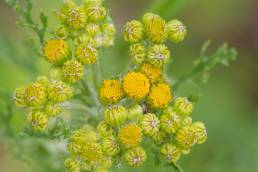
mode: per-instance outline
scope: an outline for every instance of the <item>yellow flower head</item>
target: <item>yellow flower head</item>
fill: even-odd
[[[138,147],[131,149],[126,152],[124,156],[124,159],[126,163],[127,164],[133,167],[138,167],[142,165],[145,161],[147,157],[145,150],[141,147]]]
[[[146,54],[146,49],[144,45],[140,43],[138,43],[130,45],[129,51],[129,55],[131,59],[134,64],[140,64],[145,60]]]
[[[69,54],[69,50],[68,45],[64,40],[60,39],[50,39],[52,40],[48,40],[43,46],[43,55],[48,62],[53,63],[61,63],[65,61],[68,58]]]
[[[25,95],[26,101],[29,106],[38,106],[44,104],[46,100],[47,96],[46,89],[42,84],[35,82],[34,83],[28,84],[25,88]]]
[[[47,115],[40,111],[33,111],[29,113],[27,117],[27,120],[33,129],[38,131],[42,131],[46,128],[48,123],[48,119]]]
[[[140,22],[136,20],[131,20],[133,21],[128,22],[124,25],[124,29],[123,34],[125,40],[129,42],[137,42],[141,40],[143,36],[144,32],[144,28],[141,22]]]
[[[87,144],[83,145],[82,150],[82,155],[87,161],[91,162],[98,161],[102,158],[103,154],[102,149],[100,144],[96,143],[85,143]]]
[[[148,114],[143,115],[141,123],[141,128],[142,126],[143,132],[147,135],[152,136],[159,132],[160,125],[160,121],[159,120],[156,116],[157,115],[150,113],[146,113]]]
[[[131,98],[138,100],[140,100],[146,97],[147,94],[149,93],[150,85],[149,81],[146,76],[141,73],[137,72],[130,72],[126,74],[123,79],[123,88],[126,94]]]
[[[153,14],[147,13],[147,15],[143,17],[143,21],[145,25],[145,29],[148,39],[155,43],[160,43],[164,42],[167,38],[166,28],[166,24],[165,20],[163,20],[160,16]]]
[[[83,76],[84,72],[84,68],[81,63],[76,60],[69,60],[64,63],[63,70],[63,77],[64,81],[66,81],[70,83],[75,83],[80,80]]]
[[[86,9],[87,15],[90,21],[95,22],[99,21],[105,18],[107,14],[106,10],[102,5],[97,3],[92,3],[94,4],[90,4],[86,6]]]
[[[124,94],[123,92],[122,83],[118,80],[114,79],[112,80],[104,80],[100,89],[100,99],[105,103],[117,103],[122,98]]]
[[[137,147],[140,143],[142,139],[142,132],[140,127],[136,125],[132,124],[128,124],[128,125],[122,128],[119,133],[119,138],[121,142],[126,148],[130,148]]]
[[[70,86],[66,84],[61,81],[52,81],[49,85],[47,90],[49,99],[53,101],[54,102],[62,102],[67,100],[71,98],[73,94],[73,90]]]
[[[161,68],[160,68],[148,63],[143,63],[145,64],[142,64],[140,68],[140,72],[144,74],[149,80],[152,83],[156,82],[161,80],[162,75],[162,71]]]
[[[161,153],[169,163],[175,163],[179,160],[181,153],[180,149],[178,148],[174,145],[172,144],[168,143],[166,144],[165,144],[162,146],[160,151]]]
[[[96,63],[98,57],[98,53],[97,49],[93,46],[89,44],[83,44],[79,45],[76,49],[76,55],[79,61],[84,64],[92,64]]]
[[[168,106],[172,98],[172,93],[171,93],[169,85],[168,85],[165,83],[158,83],[157,85],[153,85],[151,88],[150,92],[147,99],[147,103],[153,108],[164,108]]]
[[[162,44],[155,44],[154,46],[149,49],[147,57],[148,62],[158,67],[162,67],[168,60],[170,57],[170,52],[166,45]]]
[[[178,20],[172,20],[167,23],[167,30],[169,39],[173,42],[177,43],[182,42],[187,34],[187,32],[186,28],[183,24],[183,23]]]

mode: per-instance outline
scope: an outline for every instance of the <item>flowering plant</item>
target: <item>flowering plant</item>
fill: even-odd
[[[108,79],[103,79],[100,63],[105,54],[103,50],[115,45],[116,28],[103,0],[85,0],[79,4],[71,0],[65,0],[61,7],[55,12],[58,24],[50,33],[49,39],[46,35],[48,30],[47,18],[41,11],[40,15],[41,25],[34,22],[31,17],[33,1],[29,0],[24,6],[16,1],[7,1],[15,7],[21,16],[20,24],[34,30],[39,37],[39,41],[41,45],[41,57],[51,64],[48,76],[38,76],[35,81],[23,86],[18,87],[14,92],[13,99],[16,105],[26,109],[28,126],[21,134],[36,137],[43,137],[53,140],[57,139],[66,145],[64,164],[68,171],[75,172],[84,171],[105,172],[113,166],[118,167],[123,163],[136,168],[142,166],[149,156],[156,158],[159,165],[163,164],[174,167],[178,172],[183,170],[176,164],[181,156],[189,154],[192,146],[204,143],[207,138],[207,131],[203,122],[193,120],[191,116],[196,101],[193,96],[185,97],[177,95],[176,90],[182,83],[193,82],[206,82],[208,73],[215,65],[220,63],[226,65],[236,57],[236,50],[227,48],[226,44],[219,48],[217,52],[210,56],[205,55],[208,42],[203,47],[200,57],[196,61],[191,73],[172,81],[166,74],[166,66],[171,60],[170,51],[166,42],[181,43],[187,35],[187,30],[183,23],[176,19],[165,21],[159,14],[147,13],[140,19],[127,22],[123,28],[123,38],[130,44],[128,49],[130,62],[125,72]],[[78,124],[74,119],[78,119],[77,110],[84,111]],[[68,114],[67,110],[76,110]]]

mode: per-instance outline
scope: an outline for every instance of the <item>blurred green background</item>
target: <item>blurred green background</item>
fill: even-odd
[[[189,155],[181,157],[179,163],[186,172],[258,172],[258,45],[258,21],[257,0],[167,0],[109,0],[112,16],[119,31],[127,20],[137,18],[147,11],[157,12],[166,19],[177,18],[187,26],[188,36],[182,44],[170,45],[172,55],[174,62],[169,67],[169,76],[179,76],[190,71],[193,60],[198,57],[202,45],[207,39],[212,40],[211,52],[224,42],[236,48],[239,54],[237,60],[228,68],[221,66],[212,71],[212,76],[208,83],[199,87],[189,86],[184,86],[179,89],[178,95],[186,96],[193,92],[201,92],[202,95],[196,106],[193,116],[193,120],[200,120],[205,123],[208,131],[208,141],[203,145],[194,147]],[[18,19],[17,14],[2,0],[0,4],[0,93],[0,110],[1,115],[0,124],[0,172],[26,172],[31,170],[44,172],[61,171],[58,162],[64,157],[54,157],[48,160],[49,152],[53,147],[47,149],[38,143],[38,139],[34,142],[24,140],[23,144],[27,144],[27,149],[20,149],[19,134],[25,124],[25,118],[24,111],[10,104],[10,94],[17,86],[31,82],[37,75],[47,74],[49,65],[34,53],[26,40],[36,36],[30,30],[19,27],[15,23]],[[106,57],[101,60],[107,78],[124,70],[128,57],[127,53],[128,45],[118,37],[116,41],[116,46],[107,51]],[[44,10],[48,16],[53,16],[51,10],[58,7],[62,0],[37,0],[34,11],[36,20],[39,9]],[[140,170],[134,170],[123,167],[112,171],[153,171],[153,163],[150,159]],[[33,157],[39,150],[41,158],[33,158],[40,161],[31,162],[20,155],[27,151]],[[50,17],[50,29],[55,23],[54,17]],[[164,169],[161,171],[174,171],[171,169]]]

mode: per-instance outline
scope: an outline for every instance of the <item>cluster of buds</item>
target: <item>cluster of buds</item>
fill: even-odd
[[[129,51],[129,55],[133,63],[138,65],[144,63],[142,62],[147,62],[157,67],[161,67],[167,62],[170,57],[170,52],[167,47],[164,43],[169,40],[175,43],[178,43],[183,41],[187,33],[186,28],[180,21],[175,19],[168,22],[166,22],[163,18],[158,15],[151,13],[147,13],[143,16],[142,21],[134,20],[127,22],[124,26],[124,32],[123,30],[124,39],[130,43],[131,43]]]
[[[30,124],[31,128],[37,131],[43,131],[47,126],[50,119],[55,117],[61,113],[62,109],[61,104],[66,101],[70,99],[73,95],[73,90],[70,85],[58,80],[53,80],[49,81],[47,77],[43,76],[39,76],[36,81],[20,87],[15,90],[13,98],[15,103],[18,107],[25,107],[29,109],[29,112],[27,116],[28,123]]]
[[[174,42],[178,42],[182,41],[186,33],[185,28],[179,20],[173,20],[167,23],[158,15],[148,13],[143,16],[143,23],[134,20],[125,24],[124,35],[125,40],[133,43],[130,48],[130,54],[135,65],[134,68],[123,76],[105,80],[103,81],[99,91],[99,98],[105,108],[102,121],[100,121],[95,131],[97,138],[94,143],[98,153],[91,153],[87,152],[87,156],[94,156],[99,153],[100,157],[92,161],[87,161],[87,167],[90,167],[89,171],[99,171],[97,170],[107,171],[111,164],[117,164],[124,163],[133,167],[138,167],[142,165],[147,158],[147,154],[146,149],[142,143],[151,140],[159,149],[160,157],[164,159],[169,163],[175,164],[182,154],[189,154],[191,147],[195,144],[201,144],[205,142],[207,135],[205,125],[201,122],[192,122],[190,115],[193,110],[193,103],[184,97],[174,97],[173,93],[169,84],[167,83],[163,73],[163,65],[167,62],[170,53],[167,47],[163,44],[168,38]],[[77,164],[76,168],[84,170],[85,160],[77,157],[77,163],[69,161],[68,168],[73,166],[70,164]],[[107,159],[112,163],[99,165],[102,158]],[[70,151],[72,157],[77,150],[73,149]],[[78,151],[84,151],[83,144]],[[70,150],[70,146],[70,142],[67,149]],[[98,164],[98,166],[92,166],[92,164]],[[147,48],[148,52],[144,52]],[[148,54],[146,58],[144,54]]]
[[[156,14],[148,13],[143,16],[142,21],[133,20],[125,24],[123,33],[125,41],[130,42],[129,55],[134,66],[126,73],[118,77],[107,79],[102,82],[98,91],[103,113],[96,126],[85,125],[71,134],[67,142],[67,149],[70,155],[65,161],[66,168],[72,172],[88,171],[101,172],[106,172],[113,164],[117,165],[123,163],[133,167],[140,167],[147,158],[147,148],[141,143],[151,141],[156,145],[154,149],[159,148],[160,156],[169,163],[175,164],[182,154],[188,154],[193,144],[203,144],[207,137],[205,125],[201,122],[192,122],[190,115],[193,110],[193,103],[184,97],[176,97],[164,73],[164,66],[170,58],[170,51],[164,43],[168,40],[177,43],[183,41],[186,34],[185,26],[178,20],[166,21]],[[61,25],[51,33],[55,35],[42,46],[42,55],[52,66],[50,72],[50,80],[46,77],[38,77],[36,81],[25,86],[15,89],[14,100],[17,106],[28,107],[30,111],[27,118],[33,130],[42,131],[47,127],[49,119],[54,117],[62,112],[62,103],[69,100],[73,95],[75,84],[83,78],[84,68],[98,62],[98,50],[113,45],[116,31],[102,0],[84,0],[82,4],[78,5],[72,0],[65,0],[57,15]]]
[[[50,80],[46,77],[38,77],[37,81],[16,89],[13,98],[17,106],[22,107],[28,107],[30,111],[27,118],[29,123],[34,130],[43,131],[47,126],[50,117],[55,117],[62,112],[62,103],[68,100],[72,97],[74,91],[73,88],[76,83],[83,78],[85,65],[91,65],[97,62],[99,49],[102,48],[112,46],[115,36],[115,27],[104,6],[102,0],[85,0],[82,5],[77,5],[73,0],[65,0],[61,8],[57,14],[60,25],[52,32],[53,36],[52,38],[46,41],[42,47],[42,56],[52,65],[50,69]]]

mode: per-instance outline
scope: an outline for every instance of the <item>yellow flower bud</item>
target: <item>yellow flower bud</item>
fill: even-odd
[[[146,50],[144,45],[140,43],[138,43],[130,45],[129,51],[129,55],[131,59],[134,64],[140,64],[145,60],[146,54]]]
[[[84,72],[84,68],[81,63],[76,60],[69,60],[64,63],[63,70],[63,77],[64,81],[68,82],[73,84],[82,79]]]
[[[188,116],[182,119],[184,120],[181,120],[181,126],[188,126],[192,124],[192,118]]]
[[[42,131],[47,128],[48,123],[48,119],[47,115],[40,111],[33,111],[29,113],[27,117],[27,120],[33,129],[38,131]]]
[[[101,33],[101,30],[98,24],[93,23],[89,23],[88,25],[87,23],[86,30],[87,34],[91,36],[94,36]]]
[[[122,84],[119,80],[115,79],[111,79],[113,80],[104,80],[101,86],[99,95],[102,102],[107,103],[116,103],[120,101],[124,94],[122,86]]]
[[[46,100],[47,96],[46,90],[45,88],[42,84],[35,82],[34,83],[28,84],[25,88],[25,95],[27,103],[30,106],[38,106],[44,104]]]
[[[143,129],[144,134],[151,136],[154,135],[159,132],[160,125],[160,121],[159,120],[156,116],[157,115],[150,113],[148,113],[142,116],[141,124],[141,128]]]
[[[187,34],[186,28],[183,24],[183,23],[178,20],[172,20],[167,23],[167,31],[169,39],[173,42],[177,43],[182,42]]]
[[[54,117],[60,114],[62,110],[62,107],[58,104],[52,103],[48,103],[45,107],[45,108],[44,110],[47,115],[51,117]]]
[[[167,39],[166,24],[165,20],[163,20],[160,16],[153,14],[148,14],[144,16],[143,19],[145,27],[146,34],[149,40],[155,43],[162,43]]]
[[[87,6],[86,9],[87,15],[90,21],[94,22],[102,20],[106,17],[107,13],[105,8],[102,5],[98,4],[91,4]]]
[[[123,34],[125,40],[129,42],[133,42],[132,43],[140,41],[143,37],[144,33],[144,28],[141,22],[140,22],[136,20],[131,20],[133,21],[128,22],[124,25],[124,29]]]
[[[101,26],[101,30],[102,32],[107,34],[108,35],[115,35],[116,31],[116,29],[113,23],[111,22],[106,22],[108,23],[103,23]]]
[[[205,123],[199,122],[194,122],[193,125],[195,131],[197,135],[197,142],[195,143],[200,144],[201,144],[205,142],[207,138],[207,133],[206,128],[204,124]]]
[[[49,82],[48,78],[45,76],[38,76],[36,80],[36,82],[40,84],[45,87],[47,87]]]
[[[154,141],[155,143],[160,144],[164,142],[167,137],[166,133],[165,133],[160,130],[158,130],[160,131],[156,133],[151,136],[151,137]]]
[[[25,90],[25,87],[20,87],[16,89],[15,90],[13,95],[13,99],[16,105],[16,106],[21,107],[26,107],[27,105]]]
[[[76,49],[76,55],[79,61],[84,64],[92,64],[96,63],[98,57],[98,53],[97,49],[93,46],[89,44],[83,44],[79,45]]]
[[[102,121],[98,124],[97,129],[98,133],[101,137],[105,138],[106,137],[115,135],[115,129],[108,124],[104,121]]]
[[[120,149],[120,148],[115,138],[111,136],[112,137],[107,137],[103,139],[102,144],[102,149],[106,155],[113,156],[117,155],[119,153]]]
[[[86,23],[87,19],[87,17],[83,7],[79,6],[81,7],[76,7],[70,8],[66,14],[65,15],[65,19],[64,21],[65,25],[66,25],[71,28],[76,29],[80,29],[84,27]]]
[[[166,62],[167,64],[167,62],[170,57],[170,52],[167,47],[166,45],[162,44],[156,44],[150,48],[148,52],[147,59],[148,62],[158,67],[162,67]]]
[[[178,128],[179,128],[181,123],[179,122],[181,121],[179,117],[172,109],[172,108],[168,107],[170,108],[166,109],[161,117],[160,121],[161,123],[161,129],[165,132],[169,134],[171,133],[175,133]]]
[[[158,83],[157,85],[153,85],[151,88],[149,95],[147,98],[147,103],[153,108],[166,108],[169,104],[172,98],[172,93],[171,93],[169,85],[168,85],[165,83]]]
[[[181,153],[180,149],[178,148],[174,145],[172,144],[168,143],[166,144],[165,144],[162,146],[160,151],[161,153],[169,163],[175,163],[179,160]]]
[[[101,145],[97,143],[85,143],[87,144],[83,145],[82,150],[82,154],[83,158],[86,158],[84,159],[90,162],[94,162],[100,160],[102,158],[103,154],[101,147]]]
[[[193,110],[193,103],[190,102],[190,100],[189,102],[187,98],[183,97],[177,97],[174,102],[174,106],[173,107],[176,112],[180,115],[184,117],[185,117],[191,114]]]
[[[136,119],[136,120],[141,118],[143,114],[143,107],[142,109],[141,105],[136,104],[134,105],[133,105],[127,109],[127,116],[129,120],[133,120]]]
[[[177,131],[176,135],[175,140],[176,138],[176,142],[179,148],[181,148],[183,150],[189,150],[195,143],[197,139],[197,135],[195,131],[194,127],[188,126],[186,126],[181,128]]]
[[[70,54],[69,51],[68,43],[61,39],[50,39],[52,40],[48,40],[43,46],[43,50],[42,48],[44,58],[49,62],[51,63],[58,64],[63,62],[68,59]]]
[[[146,76],[138,72],[130,72],[126,74],[123,79],[123,88],[126,94],[131,98],[138,100],[140,100],[146,97],[149,92],[150,86],[149,80],[148,80]]]
[[[47,90],[49,99],[54,102],[63,102],[69,99],[73,96],[73,89],[68,85],[60,81],[54,81],[50,82],[48,87]]]
[[[106,109],[104,113],[105,120],[109,125],[114,126],[120,126],[125,123],[127,116],[127,111],[123,106],[115,105],[117,106],[112,106]]]
[[[145,150],[141,147],[138,147],[131,149],[126,152],[124,156],[124,159],[127,165],[128,164],[130,166],[134,167],[138,167],[142,165],[145,161],[147,158],[147,156]]]
[[[70,172],[80,172],[80,163],[74,158],[69,158],[65,160],[65,166],[69,171]]]
[[[132,124],[129,124],[127,125],[120,130],[119,134],[119,138],[121,142],[126,148],[130,148],[137,147],[140,143],[142,139],[142,132],[140,127],[136,125]]]

